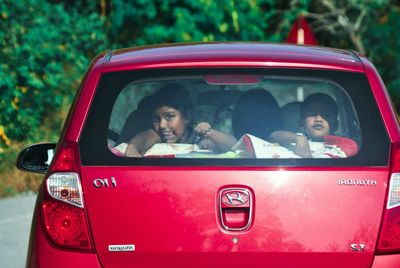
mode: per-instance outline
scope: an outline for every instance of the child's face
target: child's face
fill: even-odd
[[[303,113],[304,123],[305,134],[312,140],[319,141],[323,140],[324,135],[328,135],[330,132],[329,120],[334,119],[334,113],[327,107],[323,104],[319,103],[312,103],[304,109]]]
[[[153,128],[158,134],[163,142],[168,143],[177,143],[181,142],[184,137],[186,133],[186,128],[188,121],[184,117],[180,111],[172,107],[168,106],[162,106],[155,111],[153,119]]]

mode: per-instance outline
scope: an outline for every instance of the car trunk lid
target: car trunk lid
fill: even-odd
[[[157,267],[164,265],[178,267],[194,266],[239,265],[282,267],[366,267],[372,262],[382,214],[389,173],[388,168],[346,168],[334,172],[323,168],[252,168],[246,169],[206,168],[83,167],[81,173],[85,201],[95,246],[101,263],[106,267],[130,267],[134,266]],[[220,194],[223,189],[248,189],[253,202],[250,213],[251,219],[248,227],[240,230],[228,230],[221,219],[222,199]],[[240,197],[235,193],[231,192],[231,197]]]

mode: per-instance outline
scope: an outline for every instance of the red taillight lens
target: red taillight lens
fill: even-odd
[[[91,245],[87,227],[85,213],[83,209],[55,201],[44,201],[42,206],[44,222],[46,230],[53,242],[59,246],[91,250]]]
[[[391,161],[391,169],[392,173],[399,173],[400,171],[400,143],[395,143],[397,144],[392,144]]]
[[[393,173],[390,180],[389,189],[389,194],[387,204],[384,214],[378,246],[378,253],[389,253],[396,252],[400,251],[400,173]]]
[[[43,200],[42,207],[42,212],[45,229],[52,242],[58,246],[72,248],[82,250],[91,250],[92,248],[84,206],[82,191],[79,175],[78,162],[79,157],[76,143],[64,143],[58,152],[51,168],[51,173],[46,180],[46,193]]]
[[[400,253],[400,144],[392,144],[391,161],[391,175],[388,190],[388,198],[383,217],[379,239],[377,249],[377,253],[383,254],[388,253]]]
[[[62,144],[60,149],[57,155],[53,165],[50,170],[54,172],[65,171],[76,171],[77,169],[78,158],[76,144],[68,142],[66,142]]]

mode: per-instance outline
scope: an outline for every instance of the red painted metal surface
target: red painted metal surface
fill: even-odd
[[[396,254],[395,255],[391,255],[375,256],[374,261],[371,267],[372,268],[395,268],[400,267],[400,255]]]
[[[96,253],[85,253],[61,249],[49,243],[43,231],[44,226],[37,212],[34,220],[28,262],[29,267],[189,267],[241,266],[266,267],[398,267],[400,262],[399,254],[375,256],[374,252],[377,241],[390,171],[388,167],[318,168],[208,167],[80,167],[80,175],[82,180],[83,196]],[[106,72],[150,68],[224,67],[246,67],[314,68],[365,72],[370,82],[391,141],[400,141],[400,133],[396,117],[383,84],[372,65],[364,58],[360,61],[350,52],[324,48],[287,45],[234,43],[236,44],[195,44],[141,48],[115,51],[108,62],[104,53],[95,59],[88,73],[70,116],[62,140],[78,142],[100,75]],[[243,231],[228,231],[221,226],[217,194],[220,189],[232,185],[250,188],[254,195],[254,216],[250,227]],[[372,179],[377,181],[376,186],[340,186],[339,181],[348,178],[363,180]],[[118,188],[98,188],[94,186],[93,179],[115,177]],[[112,252],[107,248],[111,245],[120,245],[135,244],[135,252]]]
[[[106,53],[102,53],[94,59],[82,83],[81,87],[78,92],[74,103],[70,111],[66,124],[64,136],[63,138],[67,141],[77,141],[83,127],[83,124],[89,110],[90,104],[94,95],[97,84],[101,74],[101,69],[104,62],[105,57]]]
[[[109,63],[104,65],[104,71],[114,71],[130,69],[157,68],[169,68],[208,67],[224,66],[241,67],[276,67],[299,68],[333,69],[355,71],[359,72],[363,71],[362,65],[354,56],[351,52],[335,49],[289,45],[266,44],[252,43],[208,43],[204,44],[193,44],[177,46],[159,46],[115,51]]]
[[[137,168],[112,168],[88,167],[82,169],[82,177],[87,178],[83,183],[87,205],[97,252],[101,261],[106,267],[114,265],[124,268],[127,263],[156,267],[159,263],[149,266],[148,260],[162,259],[166,263],[174,263],[177,257],[192,256],[196,261],[210,255],[215,265],[234,265],[250,256],[254,262],[254,267],[263,267],[264,263],[279,263],[277,256],[288,258],[285,263],[298,267],[316,267],[311,265],[316,258],[321,263],[331,263],[326,267],[365,267],[372,262],[386,190],[387,169],[357,169],[332,172],[328,170],[322,171],[280,169],[258,170],[211,170],[204,168],[195,172],[189,168],[149,170]],[[216,198],[219,188],[232,184],[246,186],[254,191],[255,207],[254,219],[251,228],[245,231],[228,231],[220,226]],[[374,178],[378,180],[377,185],[372,187],[364,186],[358,187],[338,186],[338,178]],[[119,189],[94,188],[92,184],[92,178],[115,176]],[[136,252],[129,254],[107,252],[107,246],[111,244],[135,244]],[[352,252],[351,244],[366,244],[364,252]],[[336,252],[335,261],[328,253]],[[232,258],[222,257],[231,254]],[[239,242],[234,242],[235,236]]]

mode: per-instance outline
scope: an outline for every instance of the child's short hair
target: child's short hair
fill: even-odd
[[[302,102],[301,107],[301,118],[304,118],[303,119],[308,116],[305,113],[307,107],[315,103],[322,104],[332,112],[333,117],[331,118],[325,118],[329,124],[331,131],[331,132],[335,132],[337,130],[338,126],[338,119],[337,121],[338,113],[338,107],[336,102],[333,98],[326,94],[322,93],[315,93],[310,95]]]

